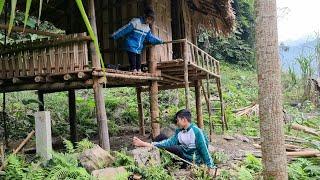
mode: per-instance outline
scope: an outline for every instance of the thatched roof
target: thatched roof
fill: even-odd
[[[235,14],[231,4],[233,0],[187,0],[190,9],[195,10],[194,17],[195,15],[194,20],[196,20],[195,24],[201,24],[208,28],[213,28],[218,34],[222,34],[226,35],[233,31],[235,23]]]
[[[222,34],[226,35],[233,31],[235,22],[235,14],[231,4],[233,0],[185,0],[188,4],[189,9],[193,10],[193,19],[194,25],[203,25],[207,28],[210,28],[215,30],[217,34]],[[43,3],[42,11],[41,20],[46,20],[54,23],[58,27],[64,29],[70,25],[70,16],[80,17],[78,10],[74,1],[56,0],[50,0],[50,1]],[[83,22],[81,18],[73,18],[78,23],[74,23],[79,27],[75,27],[75,32],[80,32],[85,29]],[[30,13],[35,16],[38,16],[39,1],[33,1]],[[18,1],[18,9],[25,10],[25,1]],[[96,4],[96,10],[99,11],[101,10],[100,4]],[[96,1],[96,3],[100,3],[100,1]]]

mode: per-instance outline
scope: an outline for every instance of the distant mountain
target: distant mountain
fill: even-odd
[[[293,68],[296,73],[301,74],[300,66],[299,65],[296,59],[300,56],[311,56],[313,60],[312,65],[315,71],[316,69],[317,65],[315,58],[315,50],[316,40],[308,40],[307,38],[303,38],[293,41],[289,41],[280,43],[279,49],[280,57],[282,64],[282,69],[286,71],[290,68],[289,67]]]

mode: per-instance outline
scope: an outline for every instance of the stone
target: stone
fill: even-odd
[[[232,136],[228,135],[224,135],[223,137],[224,139],[229,141],[230,140],[234,140],[236,139]]]
[[[245,136],[237,134],[234,136],[234,137],[239,140],[243,142],[248,142],[246,143],[250,142],[250,139]]]
[[[169,138],[170,137],[174,135],[177,127],[175,126],[177,125],[171,124],[170,125],[163,128],[162,128],[160,132],[162,133],[160,134],[162,134]]]
[[[106,168],[92,171],[92,176],[93,176],[99,180],[116,180],[118,176],[119,177],[122,174],[126,174],[127,172],[125,168],[123,167],[116,167],[118,168],[108,167],[110,168]]]
[[[51,123],[50,112],[48,111],[39,111],[41,112],[36,112],[34,116],[35,118],[35,126],[36,146],[36,153],[41,157],[47,160],[51,159],[52,157],[52,140],[51,127]]]
[[[158,149],[156,148],[140,147],[135,149],[134,149],[131,151],[129,151],[129,155],[133,157],[135,161],[138,165],[139,166],[146,166],[151,164],[154,165],[159,165],[161,164],[160,153]]]
[[[87,171],[91,172],[95,170],[101,169],[112,165],[115,159],[113,156],[111,156],[109,152],[104,150],[100,146],[96,145],[93,148],[85,150],[84,152],[80,154],[79,159],[79,160],[81,164]]]
[[[183,180],[187,178],[187,177],[191,177],[192,175],[191,171],[186,169],[179,169],[179,170],[173,173],[174,178],[178,180]]]

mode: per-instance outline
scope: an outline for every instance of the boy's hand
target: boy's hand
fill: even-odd
[[[152,147],[153,145],[149,143],[143,141],[136,137],[133,137],[133,145],[139,147]]]

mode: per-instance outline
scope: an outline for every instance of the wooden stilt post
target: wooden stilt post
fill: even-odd
[[[203,116],[202,111],[201,94],[201,82],[200,80],[196,80],[195,83],[195,91],[196,103],[196,107],[197,121],[198,127],[202,129],[204,128]]]
[[[138,108],[139,122],[140,130],[140,134],[144,136],[145,134],[145,126],[144,128],[145,124],[144,119],[143,107],[141,93],[142,93],[141,91],[141,87],[137,87],[136,89],[137,97]]]
[[[110,150],[109,134],[108,132],[107,119],[104,99],[103,88],[102,84],[99,83],[99,78],[97,77],[93,77],[93,85],[94,95],[96,107],[97,120],[98,124],[99,138],[99,143],[102,148],[108,150]],[[95,11],[94,0],[90,0],[89,3],[89,11],[88,16],[89,14],[90,23],[95,34],[97,37],[97,29],[96,24]],[[91,42],[90,45],[90,52],[92,61],[93,69],[97,68],[101,68],[100,60],[97,55],[95,49],[93,42]]]
[[[38,91],[38,95],[39,107],[39,111],[44,111],[45,107],[44,109],[44,93],[42,91]]]
[[[152,137],[154,138],[160,134],[159,114],[158,95],[158,90],[159,92],[158,86],[158,82],[156,81],[151,81],[150,88],[150,109],[151,119]],[[149,67],[149,71],[152,75],[156,75],[157,73],[157,62],[156,51],[153,46],[150,48]],[[155,7],[154,8],[155,5],[154,0],[149,0],[148,3],[150,7],[154,9]],[[155,32],[155,28],[153,25],[151,28],[152,33],[153,32]]]
[[[75,90],[73,89],[68,91],[69,101],[69,116],[70,134],[70,138],[73,143],[77,142],[78,141],[77,136],[77,130],[76,113],[76,99]]]
[[[188,47],[187,40],[185,40],[184,43],[183,53],[184,61],[184,73],[185,89],[185,97],[186,105],[186,109],[189,109],[190,111],[190,89],[189,85],[188,70],[189,61],[188,56],[188,50],[187,52]]]
[[[2,109],[3,107],[2,112],[2,117],[4,128],[4,136],[5,146],[6,148],[8,147],[9,131],[8,133],[7,122],[7,117],[5,112],[6,110],[6,93],[3,93],[3,102],[2,106],[3,104]]]
[[[220,100],[220,104],[221,118],[222,122],[223,130],[225,129],[228,130],[228,126],[226,120],[224,108],[223,99],[221,84],[221,80],[220,78],[216,78],[218,91]]]
[[[210,96],[211,92],[210,91],[210,76],[211,75],[207,74],[207,106],[209,118],[210,134],[210,138],[209,138],[212,143],[212,137],[214,129],[213,122],[211,118],[211,109]]]

